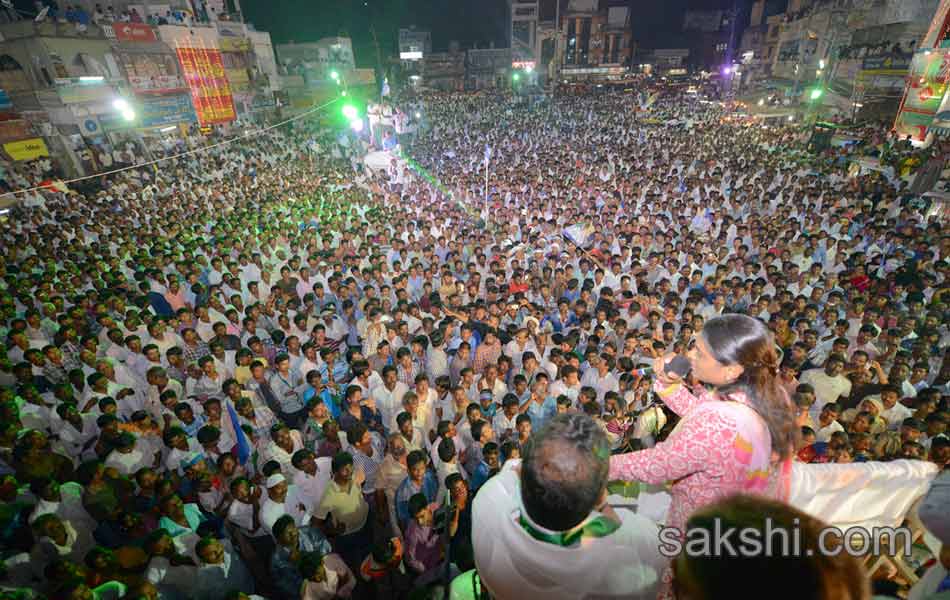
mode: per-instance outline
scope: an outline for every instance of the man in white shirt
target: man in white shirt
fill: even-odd
[[[849,395],[851,391],[851,383],[842,373],[845,366],[845,358],[839,354],[833,354],[826,360],[824,369],[813,369],[805,371],[800,378],[800,383],[812,385],[815,391],[816,401],[812,406],[810,410],[813,419],[817,419],[822,407],[826,404],[832,402],[837,402],[840,397]]]
[[[444,340],[443,335],[441,331],[435,331],[429,336],[430,346],[427,352],[427,356],[426,373],[433,383],[438,377],[449,374],[448,358],[442,347]]]
[[[135,435],[125,432],[118,436],[114,448],[105,461],[105,466],[114,468],[122,475],[129,477],[133,476],[140,468],[153,466],[155,457],[153,453],[150,457],[145,451],[137,447]]]
[[[312,451],[304,449],[295,452],[292,458],[293,469],[292,478],[293,483],[297,490],[297,495],[305,506],[309,507],[318,505],[331,478],[331,457],[316,458]]]
[[[398,380],[397,370],[393,365],[384,366],[382,374],[383,385],[376,387],[372,392],[372,397],[381,415],[384,426],[388,434],[397,431],[395,420],[402,408],[402,398],[409,390],[407,385]]]
[[[614,365],[614,358],[607,354],[603,354],[599,356],[591,355],[591,367],[584,374],[580,382],[582,387],[591,387],[596,390],[598,403],[602,406],[604,405],[604,397],[607,391],[619,392],[619,381],[612,372]]]
[[[817,426],[815,434],[816,442],[828,442],[831,438],[833,434],[839,431],[844,431],[843,427],[837,420],[841,411],[839,403],[828,403],[822,408],[817,422]]]
[[[577,406],[581,386],[578,375],[577,369],[570,365],[568,365],[562,368],[561,378],[554,382],[549,388],[549,395],[556,398],[561,395],[565,395],[571,400],[573,405]]]
[[[563,600],[590,597],[651,599],[655,597],[661,574],[669,563],[659,554],[657,525],[645,517],[623,509],[617,511],[602,501],[606,484],[609,447],[605,434],[593,420],[583,414],[565,414],[554,417],[538,434],[521,461],[508,460],[499,474],[489,479],[475,498],[472,519],[477,525],[472,534],[476,566],[485,586],[498,598],[524,597]]]
[[[273,535],[273,527],[277,520],[286,514],[291,516],[298,527],[310,524],[312,516],[308,510],[296,487],[288,485],[285,477],[279,473],[274,473],[267,478],[265,483],[266,489],[266,497],[262,498],[260,512],[260,525]]]
[[[880,398],[884,408],[880,415],[886,421],[888,430],[895,431],[899,430],[903,420],[910,417],[914,414],[913,410],[905,406],[898,401],[900,397],[900,391],[898,387],[893,385],[886,385],[881,388]]]

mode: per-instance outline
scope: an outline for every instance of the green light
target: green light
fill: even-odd
[[[810,99],[812,100],[816,100],[822,96],[823,92],[824,91],[820,88],[815,88],[811,90],[810,95]]]
[[[351,121],[357,119],[358,115],[358,111],[356,107],[350,104],[345,104],[342,109],[342,113],[345,117]]]
[[[520,74],[518,73],[514,73],[513,76],[513,80],[517,82],[520,78]]]
[[[340,78],[340,74],[335,70],[334,70],[330,72],[330,77],[334,80],[338,82]]]

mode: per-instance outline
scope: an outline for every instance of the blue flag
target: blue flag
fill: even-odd
[[[245,465],[252,453],[250,443],[240,425],[238,416],[232,403],[228,401],[226,401],[229,418],[234,431],[235,448],[239,464]]]

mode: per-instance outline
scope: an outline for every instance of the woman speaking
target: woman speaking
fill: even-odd
[[[609,478],[640,481],[657,485],[671,480],[672,503],[665,525],[679,529],[682,537],[687,519],[694,510],[735,493],[749,493],[784,499],[788,491],[778,484],[782,461],[788,466],[798,432],[790,400],[779,379],[779,362],[771,334],[761,321],[747,316],[730,314],[712,319],[704,326],[688,356],[694,377],[715,387],[715,391],[691,392],[678,375],[664,370],[672,355],[656,360],[654,389],[667,406],[683,418],[666,440],[649,449],[611,457]]]

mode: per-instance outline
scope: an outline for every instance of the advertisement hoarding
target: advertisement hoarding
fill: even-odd
[[[31,160],[49,155],[48,150],[42,138],[31,138],[23,140],[5,143],[3,144],[3,148],[13,161]]]
[[[914,139],[921,142],[926,139],[928,127],[930,127],[947,91],[948,75],[950,75],[950,52],[935,49],[918,51],[913,58],[904,100],[894,126],[900,138],[909,135]]]
[[[148,25],[140,23],[130,23],[119,22],[111,24],[115,38],[120,41],[137,42],[156,42],[157,38],[152,28]]]
[[[213,48],[193,48],[179,47],[177,52],[184,79],[191,93],[192,102],[199,123],[204,126],[229,122],[236,119],[236,113],[230,85],[224,67],[221,52]]]
[[[126,74],[130,85],[136,93],[162,93],[179,92],[187,89],[184,81],[178,73],[175,59],[171,54],[151,53],[121,53],[117,55],[118,60]]]

